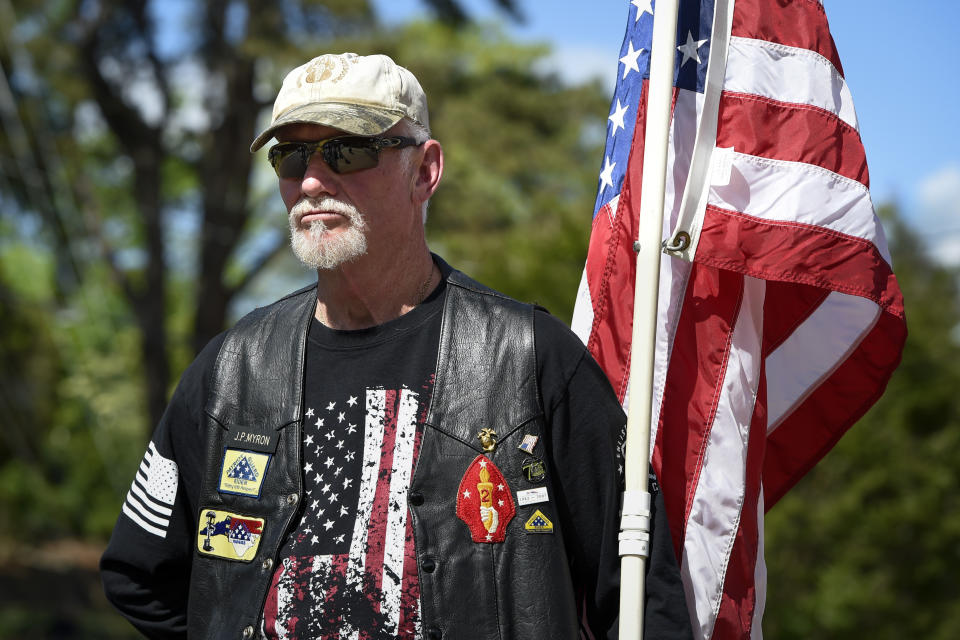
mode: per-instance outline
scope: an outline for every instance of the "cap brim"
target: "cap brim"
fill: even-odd
[[[372,106],[338,103],[313,103],[292,109],[281,115],[265,130],[256,137],[250,148],[251,152],[257,152],[281,127],[292,124],[315,124],[331,127],[356,135],[379,135],[392,127],[403,117],[402,113]]]

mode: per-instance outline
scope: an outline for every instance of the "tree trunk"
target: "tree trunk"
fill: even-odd
[[[199,352],[208,341],[225,328],[228,307],[236,291],[225,282],[225,274],[229,259],[234,252],[250,216],[248,204],[249,179],[253,156],[246,149],[247,141],[253,139],[259,107],[250,97],[253,91],[254,67],[252,60],[234,58],[227,62],[223,72],[226,79],[226,102],[229,106],[224,113],[224,118],[208,139],[210,143],[201,166],[201,177],[205,184],[203,195],[204,220],[202,229],[199,280],[196,295],[196,313],[192,343],[195,352]]]
[[[151,429],[159,422],[167,403],[167,388],[170,378],[170,368],[167,353],[166,310],[166,265],[162,221],[160,161],[161,151],[159,136],[148,136],[134,155],[136,202],[142,220],[147,259],[144,282],[130,301],[140,328],[148,411]]]

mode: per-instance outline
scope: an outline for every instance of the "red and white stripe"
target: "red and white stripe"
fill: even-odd
[[[419,407],[417,394],[402,390],[397,408],[395,445],[393,451],[393,466],[389,479],[389,491],[383,560],[381,612],[386,614],[390,623],[388,627],[390,633],[396,635],[401,623],[402,611],[401,603],[405,596],[405,591],[410,591],[412,587],[409,583],[404,585],[401,578],[404,574],[405,562],[415,566],[415,551],[412,545],[412,526],[408,521],[407,494],[413,469],[414,454],[416,439],[417,414]],[[408,572],[413,566],[407,566]]]
[[[813,1],[736,0],[730,32],[714,29],[710,64],[719,63],[724,38],[728,46],[721,90],[701,96],[677,89],[670,137],[664,239],[677,230],[690,230],[696,244],[692,263],[665,255],[661,265],[651,435],[651,460],[660,477],[697,639],[759,638],[766,577],[763,559],[763,515],[879,397],[898,362],[906,332],[902,299],[891,266],[889,250],[870,198],[868,174],[856,116],[821,3]],[[621,194],[596,216],[573,324],[605,370],[621,400],[627,397],[635,254],[645,110],[641,103],[629,167]],[[706,116],[716,119],[716,130],[700,126]],[[701,177],[691,174],[696,166],[710,167]]]

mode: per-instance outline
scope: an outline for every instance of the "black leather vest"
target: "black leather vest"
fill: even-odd
[[[556,527],[550,535],[526,533],[523,524],[534,508],[518,506],[502,543],[474,543],[467,525],[456,516],[457,489],[468,466],[483,450],[476,433],[487,427],[498,433],[498,446],[486,455],[500,469],[513,492],[543,485],[555,497],[549,472],[544,482],[532,484],[521,476],[525,454],[517,448],[524,434],[543,436],[543,414],[537,382],[532,307],[498,294],[438,261],[448,279],[434,389],[409,497],[419,572],[423,638],[429,639],[571,639],[577,636],[576,609],[560,522],[550,503],[538,505]],[[189,598],[189,632],[193,638],[249,638],[258,633],[260,617],[281,544],[302,502],[301,439],[304,358],[307,328],[314,310],[315,294],[311,287],[247,315],[227,335],[219,353],[206,412],[206,468],[198,517],[210,508],[265,520],[256,557],[250,562],[229,561],[195,552]],[[259,498],[218,492],[224,447],[239,437],[250,443],[252,433],[254,446],[274,455]]]

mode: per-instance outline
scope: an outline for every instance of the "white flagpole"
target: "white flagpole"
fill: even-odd
[[[641,640],[643,631],[644,576],[649,547],[649,509],[648,474],[657,309],[668,139],[673,89],[674,68],[676,57],[676,29],[679,0],[656,0],[652,38],[638,236],[631,356],[625,465],[625,491],[620,533],[621,579],[619,632],[621,640]]]

